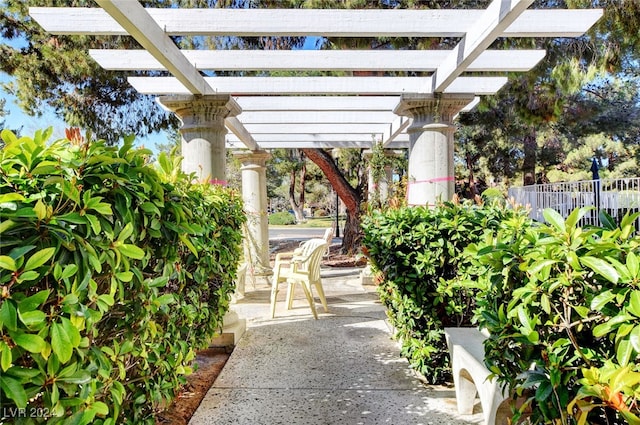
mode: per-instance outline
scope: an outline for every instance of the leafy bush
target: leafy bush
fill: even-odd
[[[319,208],[315,210],[314,209],[313,217],[326,217],[329,215],[327,210]]]
[[[449,357],[443,331],[444,327],[470,326],[477,290],[468,284],[476,272],[470,266],[462,251],[471,243],[479,242],[487,229],[498,229],[505,219],[515,216],[522,216],[522,212],[507,208],[499,200],[483,206],[467,203],[447,202],[431,209],[424,207],[407,207],[372,213],[363,220],[363,245],[380,283],[378,291],[402,345],[403,355],[407,356],[412,366],[418,370],[432,383],[441,383],[450,379]]]
[[[37,132],[33,139],[2,131],[5,146],[0,153],[0,400],[5,413],[20,408],[39,412],[39,417],[26,419],[23,423],[121,424],[154,424],[154,413],[169,403],[189,372],[197,349],[206,347],[221,325],[221,319],[227,309],[240,254],[241,228],[244,217],[240,200],[234,193],[210,185],[192,184],[179,170],[180,161],[161,154],[159,170],[147,164],[150,151],[132,149],[132,140],[126,140],[122,148],[107,147],[102,143],[84,141],[75,133],[72,142],[62,140],[47,144],[51,131]]]
[[[296,219],[294,215],[285,211],[274,213],[269,215],[269,224],[274,225],[291,225],[296,224]]]
[[[618,228],[609,217],[603,216],[606,228],[581,229],[577,224],[587,209],[577,209],[565,221],[557,212],[550,210],[543,212],[548,225],[532,226],[524,220],[511,220],[497,236],[490,236],[484,243],[469,249],[472,258],[478,258],[478,264],[487,268],[481,280],[486,289],[478,302],[480,326],[489,330],[491,337],[485,344],[486,364],[499,380],[526,401],[520,409],[513,412],[516,421],[525,411],[532,423],[541,424],[575,423],[606,424],[640,423],[637,400],[640,395],[640,263],[638,256],[640,238],[634,234],[633,223],[637,215],[625,217]]]

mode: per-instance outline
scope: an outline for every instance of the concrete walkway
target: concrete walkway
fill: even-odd
[[[275,320],[269,318],[269,286],[261,282],[254,286],[247,278],[246,296],[233,307],[241,317],[247,318],[247,331],[234,350],[223,370],[190,421],[190,425],[225,425],[230,424],[253,425],[295,424],[314,425],[390,424],[395,425],[442,424],[469,424],[482,422],[481,412],[467,417],[456,414],[454,388],[424,385],[416,377],[400,354],[398,344],[392,340],[390,330],[385,320],[385,313],[373,287],[361,285],[356,269],[323,269],[323,284],[330,310],[326,314],[318,302],[319,320],[314,320],[301,290],[297,291],[293,309],[287,312],[284,301],[286,286],[280,291]]]

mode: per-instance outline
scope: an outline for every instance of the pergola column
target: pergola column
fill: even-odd
[[[393,170],[390,166],[386,165],[384,168],[384,177],[381,178],[380,181],[376,182],[374,176],[374,170],[370,162],[373,155],[372,150],[364,151],[364,157],[368,164],[367,168],[368,174],[368,201],[370,202],[374,200],[373,196],[377,191],[379,203],[385,203],[389,197],[390,182],[392,182]],[[395,154],[385,152],[385,156],[392,156]]]
[[[242,194],[247,221],[247,233],[245,237],[245,258],[253,272],[253,276],[269,276],[273,273],[269,263],[269,241],[268,228],[266,170],[266,162],[271,156],[268,152],[259,150],[246,153],[237,153],[236,156],[241,163],[242,189]]]
[[[410,117],[414,120],[407,130],[410,141],[408,173],[407,199],[408,205],[435,205],[438,200],[451,200],[455,189],[454,156],[454,133],[453,118],[457,113],[474,99],[474,95],[450,95],[437,94],[433,95],[403,95],[399,104],[393,112]]]
[[[182,137],[182,169],[186,174],[194,173],[199,181],[211,181],[215,183],[226,184],[226,161],[225,138],[227,131],[224,120],[228,117],[237,116],[241,111],[239,105],[228,95],[174,95],[158,97],[158,102],[177,114],[182,123],[180,130]]]

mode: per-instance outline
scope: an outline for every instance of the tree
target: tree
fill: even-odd
[[[8,112],[4,109],[6,104],[6,99],[0,99],[0,130],[4,129],[5,127],[6,119],[6,115],[8,115]]]
[[[342,252],[346,254],[354,254],[356,249],[360,248],[360,242],[362,237],[360,225],[361,214],[363,213],[363,193],[365,193],[366,181],[364,178],[364,172],[358,171],[358,182],[355,187],[349,182],[336,163],[328,151],[321,149],[303,149],[303,152],[322,170],[332,186],[344,204],[347,211],[347,216],[343,235]],[[354,155],[357,150],[350,149],[348,154]]]

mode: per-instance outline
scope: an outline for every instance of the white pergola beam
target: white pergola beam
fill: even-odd
[[[397,116],[396,118],[383,133],[381,141],[382,145],[386,147],[390,144],[408,127],[411,122],[410,118],[403,116]]]
[[[292,111],[392,111],[400,100],[400,96],[395,95],[393,96],[267,96],[239,96],[235,97],[236,102],[241,106],[243,113],[254,111],[283,111],[287,112]]]
[[[259,124],[245,124],[246,129],[256,138],[261,134],[305,133],[310,134],[382,134],[389,125],[385,123],[379,124],[363,123],[328,123],[318,122],[320,123],[303,124],[291,123],[277,124],[279,123]]]
[[[463,38],[441,63],[436,70],[433,83],[433,93],[444,92],[468,67],[475,60],[502,34],[507,27],[511,24],[532,4],[534,0],[493,0],[480,19],[471,26]]]
[[[213,91],[198,71],[185,57],[179,49],[138,1],[122,0],[95,0],[98,4],[132,36],[157,60],[161,63],[190,94],[213,94]]]
[[[260,147],[251,134],[245,127],[242,122],[239,121],[237,117],[229,117],[225,119],[225,124],[226,128],[230,130],[245,146],[247,148],[251,150],[259,150]]]
[[[262,146],[263,143],[279,143],[302,142],[309,143],[322,142],[332,143],[330,142],[346,141],[368,143],[372,143],[376,140],[380,140],[382,136],[382,132],[378,133],[336,133],[322,134],[300,133],[286,133],[260,134],[254,135],[257,142]],[[238,137],[233,134],[227,134],[227,140],[234,143],[242,143]],[[409,140],[408,134],[402,133],[395,140],[399,142],[404,142]]]
[[[462,37],[483,14],[482,10],[357,10],[305,9],[148,9],[149,13],[167,35],[186,35],[221,36],[226,35],[249,36],[306,36],[353,37]],[[503,36],[510,37],[575,37],[584,34],[602,15],[602,9],[573,9],[569,10],[545,9],[525,11],[515,22],[505,29]],[[47,32],[55,34],[110,35],[127,35],[126,29],[102,10],[95,8],[81,8],[29,7],[29,13]]]
[[[98,4],[146,49],[145,53],[167,70],[193,95],[206,95],[215,93],[205,80],[193,64],[184,56],[180,50],[151,17],[138,1],[120,0],[95,0]],[[237,119],[232,117],[225,120],[226,127],[239,137],[248,148],[255,150],[260,148],[250,134]]]
[[[261,149],[276,149],[280,148],[284,149],[303,148],[331,148],[335,147],[348,148],[366,148],[371,147],[372,143],[371,141],[354,141],[346,138],[338,141],[290,141],[286,142],[276,141],[261,141],[260,143]],[[238,141],[230,140],[226,142],[226,148],[244,148],[244,145]]]
[[[244,112],[238,117],[244,125],[273,123],[278,124],[290,123],[295,124],[330,123],[349,123],[376,124],[392,122],[397,116],[390,110],[385,111],[292,111],[285,113],[278,111],[254,111]]]
[[[449,52],[445,50],[249,50],[183,50],[182,53],[197,70],[225,70],[230,71],[259,70],[276,71],[280,70],[369,71],[410,71],[433,72],[447,56]],[[470,63],[466,70],[470,72],[521,72],[531,70],[547,53],[543,50],[488,50],[481,53],[478,58]],[[145,50],[115,50],[91,49],[88,54],[104,69],[119,71],[133,70],[148,71],[166,71],[166,67]]]
[[[365,94],[376,95],[398,95],[403,93],[432,94],[431,77],[205,77],[206,81],[215,89],[218,94],[245,95],[278,95],[295,94],[318,95],[328,94],[333,95]],[[507,77],[459,77],[443,92],[448,93],[474,93],[478,95],[494,94],[507,83]],[[170,94],[187,94],[184,88],[177,79],[170,77],[129,77],[127,81],[139,92],[145,94],[165,95]]]

